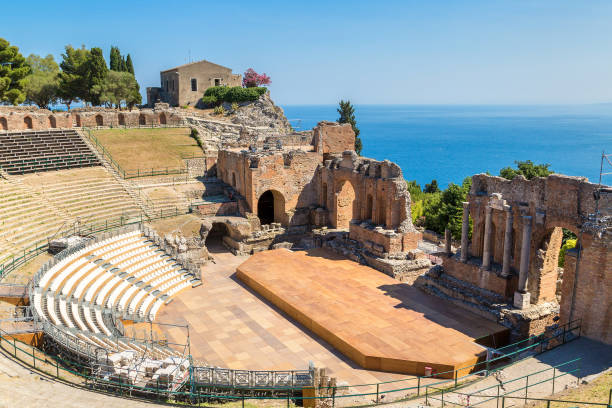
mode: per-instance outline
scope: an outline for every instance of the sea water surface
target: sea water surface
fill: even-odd
[[[450,182],[460,183],[465,177],[487,171],[496,176],[502,167],[513,166],[516,160],[531,160],[537,163],[548,163],[553,171],[567,175],[588,177],[593,182],[598,182],[602,150],[612,154],[612,104],[596,104],[592,105],[524,106],[468,106],[366,105],[355,105],[355,114],[363,145],[362,155],[380,160],[388,159],[399,164],[406,179],[415,180],[422,185],[436,179],[441,187],[446,187]],[[322,120],[337,120],[338,114],[334,105],[288,105],[282,107],[293,126],[302,130],[310,129]],[[604,176],[603,182],[612,186],[612,176]]]

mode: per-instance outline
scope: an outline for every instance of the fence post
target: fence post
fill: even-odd
[[[442,389],[441,398],[442,407],[444,407],[445,406],[444,401],[444,389]]]
[[[421,378],[419,375],[417,385],[417,396],[421,395],[420,394],[420,386]]]
[[[377,383],[376,386],[376,402],[378,405],[379,401],[379,383]]]
[[[499,401],[500,387],[501,386],[497,385],[497,392],[496,403],[496,407],[499,407]]]
[[[425,402],[425,405],[428,405],[428,386],[426,386]]]
[[[32,350],[33,362],[33,367],[36,368],[36,360],[35,353],[35,349],[33,346]]]
[[[525,392],[524,403],[525,405],[527,402],[528,391],[529,383],[529,375],[527,375],[526,380]]]
[[[611,387],[609,394],[608,407],[612,407],[612,389]]]
[[[15,359],[17,356],[17,351],[16,342],[15,338],[13,338],[14,352]]]
[[[505,408],[505,396],[502,396],[502,407],[500,408]]]
[[[556,367],[553,367],[553,372],[552,387],[552,391],[551,395],[554,395],[555,391],[555,383],[556,371]]]
[[[59,377],[59,361],[55,360],[55,375],[58,379]]]

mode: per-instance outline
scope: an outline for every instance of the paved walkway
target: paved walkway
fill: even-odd
[[[168,305],[161,308],[156,317],[157,322],[171,322],[190,325],[191,351],[194,358],[202,360],[213,366],[236,369],[271,370],[307,369],[311,360],[317,367],[326,367],[329,375],[352,384],[368,383],[409,377],[405,375],[370,371],[362,369],[315,335],[308,331],[234,277],[236,268],[249,257],[236,256],[224,251],[212,252],[217,263],[207,265],[203,273],[203,286],[183,291]],[[180,328],[163,328],[170,341],[184,345],[187,331]]]

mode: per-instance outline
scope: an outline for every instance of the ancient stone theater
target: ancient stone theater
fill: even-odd
[[[295,131],[267,93],[257,101],[228,108],[222,113],[159,103],[149,108],[126,110],[87,107],[59,113],[27,107],[0,107],[0,307],[0,346],[15,358],[51,377],[105,393],[177,403],[195,403],[223,399],[271,398],[304,406],[366,404],[427,396],[440,380],[453,389],[466,381],[477,382],[522,357],[543,352],[584,336],[600,346],[612,345],[611,188],[582,178],[554,174],[529,180],[521,176],[509,180],[484,174],[475,174],[463,208],[461,241],[438,237],[413,225],[406,176],[397,164],[359,156],[355,151],[355,135],[350,125],[323,121],[310,130]],[[559,267],[560,246],[568,230],[576,236],[576,247],[565,252],[564,268]]]

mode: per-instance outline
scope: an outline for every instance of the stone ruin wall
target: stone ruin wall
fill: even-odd
[[[77,108],[67,112],[54,112],[44,109],[40,109],[32,107],[11,106],[9,107],[0,107],[0,131],[37,130],[62,129],[69,129],[75,127],[116,127],[125,126],[130,127],[163,125],[178,126],[183,124],[183,117],[179,111],[172,109],[147,109],[127,111],[118,111],[113,109],[99,108]]]
[[[581,245],[580,255],[577,250],[567,252],[561,289],[560,314],[561,323],[580,318],[584,335],[612,344],[612,287],[609,283],[612,276],[612,269],[610,244],[612,232],[604,226],[597,229],[588,228],[587,218],[595,209],[594,191],[599,187],[583,178],[556,175],[530,180],[520,177],[510,180],[481,174],[473,176],[472,187],[468,198],[469,203],[464,204],[464,220],[468,212],[473,222],[473,234],[469,246],[469,256],[459,262],[452,258],[445,262],[445,271],[455,277],[504,296],[517,307],[529,309],[531,305],[540,305],[550,302],[556,302],[558,250],[562,239],[562,227],[577,234]],[[600,208],[611,208],[611,202],[603,194]]]

